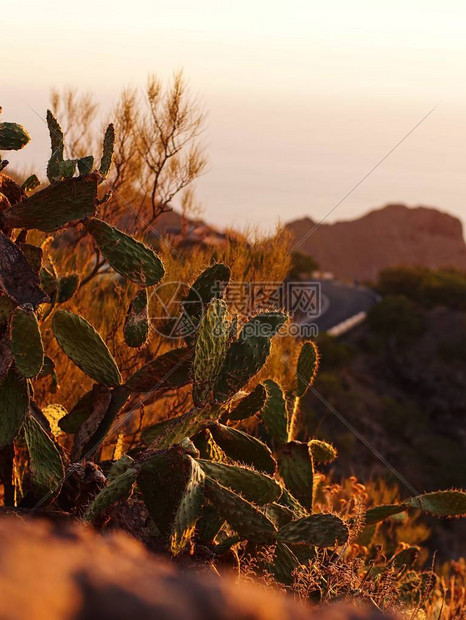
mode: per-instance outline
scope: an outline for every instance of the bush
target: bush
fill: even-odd
[[[368,315],[368,323],[372,331],[386,339],[395,339],[399,343],[408,342],[412,339],[417,337],[423,332],[423,319],[422,314],[417,305],[403,295],[383,297],[382,301],[371,309]]]
[[[443,306],[453,309],[466,310],[466,272],[453,268],[446,268],[434,270],[423,267],[397,267],[387,269],[380,272],[376,288],[383,295],[402,295],[426,308],[438,306]]]

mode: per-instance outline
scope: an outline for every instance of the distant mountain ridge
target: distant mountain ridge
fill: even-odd
[[[389,204],[384,207],[372,211],[357,220],[321,224],[295,249],[300,252],[312,256],[323,270],[332,272],[335,276],[346,281],[375,281],[380,270],[387,267],[399,265],[418,265],[434,268],[450,266],[466,269],[466,246],[463,236],[462,224],[458,218],[433,208],[421,206],[410,208],[402,204]],[[286,225],[293,235],[296,243],[316,226],[316,222],[307,217],[290,222]]]

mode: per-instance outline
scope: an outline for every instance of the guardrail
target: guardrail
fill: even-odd
[[[362,311],[329,329],[327,330],[327,334],[336,337],[342,335],[363,322],[367,316],[367,312]]]

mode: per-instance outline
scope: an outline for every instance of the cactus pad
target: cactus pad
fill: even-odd
[[[240,401],[226,416],[228,420],[237,421],[246,419],[262,411],[267,398],[267,391],[263,384],[258,384],[252,392],[240,400]]]
[[[86,222],[87,231],[91,234],[103,255],[114,270],[121,275],[142,286],[150,286],[159,282],[164,274],[164,268],[162,262],[155,252],[141,242],[98,219],[93,218]]]
[[[27,131],[19,124],[10,122],[2,122],[0,125],[0,150],[20,150],[30,141],[30,137]]]
[[[457,517],[466,516],[466,491],[460,490],[448,490],[444,491],[438,491],[427,493],[410,498],[404,503],[409,507],[418,509],[438,517]]]
[[[84,372],[93,379],[110,387],[118,385],[121,381],[121,376],[115,361],[109,350],[99,334],[84,318],[65,310],[59,310],[54,315],[52,325],[55,336],[59,345],[69,358]]]
[[[11,228],[37,229],[46,232],[52,232],[95,214],[97,195],[97,175],[87,175],[89,176],[68,179],[47,187],[27,198],[17,205],[3,212],[6,225]]]
[[[31,378],[38,375],[43,364],[44,354],[41,334],[39,328],[38,322],[34,312],[25,310],[21,308],[17,308],[14,313],[11,326],[11,349],[16,366],[19,372],[26,378]]]
[[[307,442],[315,463],[327,463],[332,461],[337,458],[337,451],[331,444],[315,439]]]
[[[384,520],[388,518],[393,515],[398,514],[407,510],[407,506],[404,504],[394,504],[390,505],[383,505],[372,508],[366,511],[365,520],[366,525],[370,525]]]
[[[195,406],[201,406],[212,400],[212,390],[225,356],[229,337],[229,323],[226,303],[222,300],[216,298],[209,305],[205,314],[200,323],[194,348],[193,371],[193,398]]]
[[[279,473],[287,488],[292,494],[308,510],[312,509],[313,501],[313,486],[314,472],[312,455],[307,444],[296,441],[292,441],[279,447],[276,453],[276,457],[278,462]]]
[[[254,543],[263,544],[270,544],[274,542],[276,537],[276,527],[270,519],[251,503],[219,484],[211,478],[207,476],[205,482],[205,492],[206,496],[212,503],[221,515],[240,536]]]
[[[148,305],[147,290],[144,288],[137,293],[131,303],[126,318],[124,326],[124,338],[127,345],[136,348],[143,346],[147,340],[149,332]]]
[[[0,422],[0,447],[11,443],[17,434],[20,428],[28,409],[29,402],[27,386],[26,380],[17,373],[11,366],[8,372],[0,384],[0,401],[1,405]]]
[[[113,124],[110,124],[107,128],[104,136],[102,157],[99,172],[102,177],[105,178],[107,177],[111,167],[113,159],[115,137],[115,133]]]
[[[260,471],[273,475],[276,469],[276,463],[268,446],[258,439],[240,430],[217,423],[211,425],[209,429],[215,441],[226,454],[235,461],[241,462],[251,466]]]
[[[151,517],[155,524],[162,534],[170,536],[173,520],[181,501],[191,475],[191,463],[185,459],[180,449],[175,448],[165,453],[157,453],[142,464],[138,479],[138,484]]]
[[[24,423],[24,432],[30,458],[32,474],[34,483],[40,488],[55,493],[58,491],[63,481],[64,473],[64,469],[60,454],[54,442],[36,419],[32,415],[28,415]]]
[[[281,528],[278,533],[278,539],[280,542],[310,545],[321,547],[330,547],[336,544],[341,545],[347,541],[349,533],[347,527],[341,519],[331,514],[315,514],[291,522]]]
[[[201,515],[202,508],[204,500],[204,487],[205,475],[202,469],[196,461],[189,456],[185,456],[184,460],[190,467],[187,482],[175,515],[172,528],[170,546],[172,552],[175,556],[181,551],[192,538],[197,521]]]
[[[231,489],[237,493],[241,494],[244,498],[258,505],[262,505],[267,504],[276,500],[280,497],[282,490],[280,486],[273,478],[252,469],[201,459],[197,461],[205,473],[222,485]]]
[[[301,348],[298,359],[296,372],[297,378],[297,385],[296,394],[299,398],[305,395],[309,387],[313,382],[317,373],[319,362],[319,353],[317,347],[314,342],[309,341],[304,343]]]
[[[129,468],[118,476],[111,480],[109,484],[100,491],[83,516],[84,521],[94,522],[100,514],[106,510],[115,502],[120,499],[128,497],[136,480],[138,473],[137,469],[133,468]]]
[[[270,340],[287,319],[286,314],[270,312],[258,315],[249,320],[243,327],[238,338],[230,346],[227,352],[214,389],[214,397],[222,403],[232,396],[246,384],[264,365],[270,352],[271,345]]]
[[[79,278],[78,274],[72,274],[59,278],[57,281],[57,303],[64,303],[70,299],[75,293],[78,287],[79,283]]]
[[[267,392],[267,399],[261,417],[264,424],[271,437],[278,443],[286,443],[288,438],[288,429],[287,431],[288,419],[285,397],[281,388],[274,380],[267,380],[264,382]]]

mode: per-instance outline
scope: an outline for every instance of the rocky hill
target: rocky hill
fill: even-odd
[[[457,218],[432,208],[422,207],[410,208],[401,204],[390,204],[382,208],[372,211],[359,219],[331,224],[322,223],[299,246],[298,251],[311,256],[317,261],[323,270],[332,272],[336,277],[346,281],[374,281],[379,271],[384,268],[397,265],[420,265],[432,268],[452,266],[466,270],[466,246],[463,236],[462,224]],[[287,226],[297,241],[302,238],[317,225],[310,217],[291,222]]]

